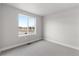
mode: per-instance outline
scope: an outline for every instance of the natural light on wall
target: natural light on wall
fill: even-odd
[[[29,16],[21,14],[19,14],[18,17],[18,32],[19,30],[18,34],[21,36],[28,35],[36,34],[36,17],[34,16]]]

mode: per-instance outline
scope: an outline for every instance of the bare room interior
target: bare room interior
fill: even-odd
[[[0,56],[79,56],[79,3],[0,3]]]

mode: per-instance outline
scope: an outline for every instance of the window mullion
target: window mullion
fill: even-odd
[[[27,24],[27,34],[29,34],[29,17],[28,15]]]

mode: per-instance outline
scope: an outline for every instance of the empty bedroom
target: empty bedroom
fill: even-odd
[[[79,56],[79,3],[0,3],[0,56]]]

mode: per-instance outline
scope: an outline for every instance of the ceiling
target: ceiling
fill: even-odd
[[[10,5],[23,10],[28,12],[33,13],[38,15],[43,16],[53,13],[57,12],[70,8],[74,7],[78,5],[79,5],[78,3],[7,3]]]

